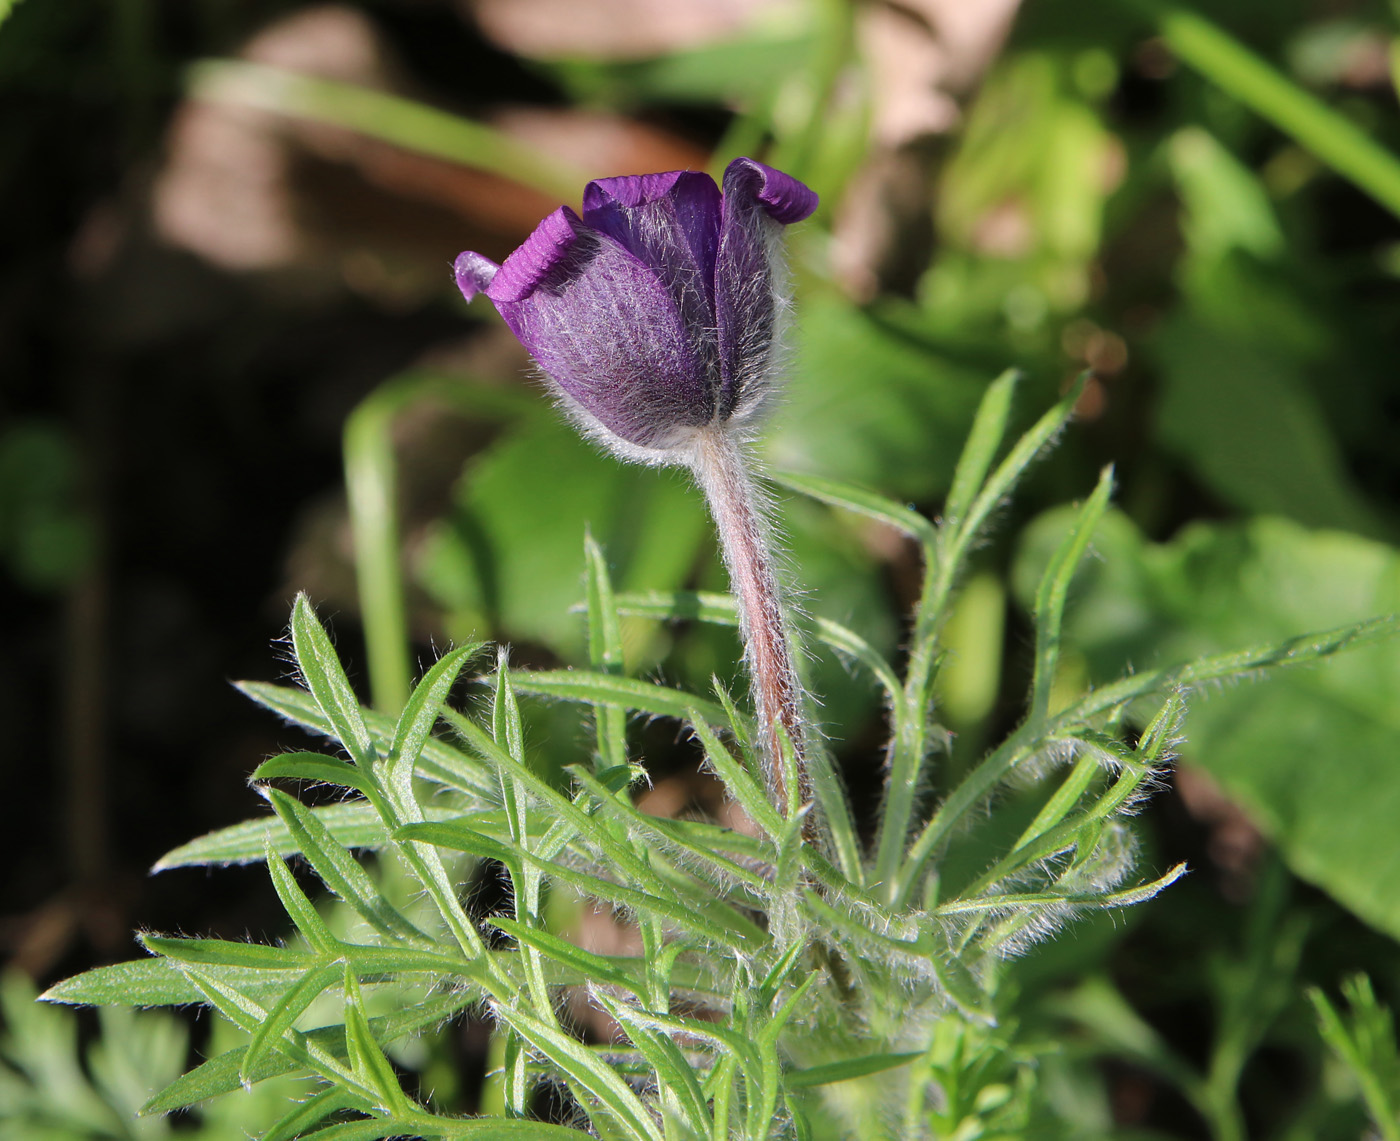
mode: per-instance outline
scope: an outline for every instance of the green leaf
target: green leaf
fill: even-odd
[[[738,627],[737,605],[732,595],[697,591],[648,591],[620,595],[616,601],[618,613],[625,616],[667,620],[694,620],[731,627]],[[810,622],[813,632],[823,643],[865,666],[890,695],[896,694],[900,687],[897,675],[881,654],[855,632],[840,624],[820,617],[809,617],[798,621]]]
[[[542,859],[527,850],[511,849],[474,831],[462,823],[425,824],[410,825],[399,831],[406,837],[508,863],[528,862],[543,871],[548,877],[562,881],[603,901],[670,920],[679,930],[744,951],[750,951],[765,944],[768,940],[760,929],[732,909],[714,902],[707,904],[697,898],[682,900],[664,897],[619,884]]]
[[[596,705],[616,705],[635,711],[685,720],[692,712],[697,713],[712,725],[727,729],[729,717],[720,706],[703,698],[677,690],[635,679],[616,677],[579,670],[563,671],[517,671],[512,673],[512,681],[518,692],[559,698]]]
[[[265,1057],[279,1046],[285,1033],[292,1028],[296,1021],[323,992],[337,982],[343,969],[340,963],[331,962],[309,970],[296,985],[287,991],[253,1032],[240,1067],[239,1077],[241,1082],[250,1085],[253,1075],[260,1071]]]
[[[371,775],[356,766],[321,754],[309,752],[295,752],[281,755],[264,762],[256,768],[250,778],[254,781],[277,779],[299,779],[353,789],[372,799],[379,791]]]
[[[1054,682],[1059,659],[1062,620],[1070,583],[1084,556],[1094,532],[1107,507],[1113,487],[1112,468],[1105,468],[1095,490],[1080,510],[1075,522],[1047,567],[1037,592],[1035,608],[1036,634],[1035,660],[1029,716],[1033,723],[1041,723],[1048,713],[1051,689]]]
[[[343,970],[345,1028],[348,1057],[356,1077],[377,1094],[379,1107],[391,1115],[410,1117],[416,1108],[404,1092],[391,1064],[376,1039],[364,1013],[358,981],[354,972],[347,964]]]
[[[942,916],[988,912],[1061,908],[1067,905],[1100,909],[1133,905],[1151,898],[1180,878],[1186,872],[1186,864],[1179,863],[1157,879],[1126,890],[1102,893],[1065,893],[1052,891],[1014,894],[999,894],[973,899],[951,901],[934,908],[934,914]]]
[[[638,1050],[651,1066],[661,1084],[669,1090],[675,1106],[680,1109],[688,1126],[698,1138],[706,1135],[712,1122],[705,1097],[694,1070],[676,1044],[667,1034],[651,1030],[630,1006],[624,1003],[611,1000],[607,995],[597,994],[596,999],[606,1012],[622,1027]]]
[[[846,485],[882,489],[898,501],[930,502],[951,483],[955,460],[986,384],[986,370],[956,351],[946,352],[900,320],[906,308],[896,301],[859,306],[831,292],[812,291],[800,300],[794,323],[792,379],[768,449],[775,468],[817,473]],[[924,527],[905,516],[910,525],[922,531]]]
[[[336,737],[358,765],[369,767],[375,759],[375,748],[361,714],[360,706],[326,631],[317,618],[305,594],[299,594],[294,605],[291,624],[292,640],[299,668],[308,690],[315,699]]]
[[[179,970],[174,962],[163,957],[152,957],[92,969],[56,984],[40,996],[41,1001],[77,1005],[107,1006],[111,1005],[152,1006],[197,1004],[203,1002],[203,995]]]
[[[309,1134],[312,1127],[331,1115],[348,1110],[367,1112],[369,1107],[366,1102],[338,1086],[330,1086],[304,1102],[297,1104],[285,1115],[259,1137],[257,1141],[293,1141],[304,1134]]]
[[[339,943],[313,904],[301,889],[283,860],[270,850],[265,858],[278,896],[293,923],[315,952],[333,954]]]
[[[1389,1010],[1378,1002],[1370,981],[1365,975],[1357,975],[1343,982],[1343,990],[1348,1002],[1350,1018],[1344,1019],[1319,988],[1308,988],[1306,993],[1318,1016],[1320,1033],[1327,1044],[1338,1056],[1357,1082],[1372,1120],[1384,1141],[1400,1141],[1400,1054],[1397,1050],[1393,1018]]]
[[[536,400],[532,412],[472,457],[448,516],[431,532],[423,554],[419,579],[448,614],[448,628],[459,637],[486,627],[506,631],[512,641],[544,644],[571,661],[587,653],[582,626],[570,612],[585,572],[579,537],[586,524],[613,561],[613,579],[619,589],[680,587],[692,574],[710,531],[701,504],[687,483],[659,470],[621,464],[603,455],[542,401]]]
[[[238,1047],[210,1059],[183,1075],[149,1100],[142,1108],[142,1114],[167,1113],[234,1091],[240,1087],[245,1047]],[[379,1040],[389,1042],[437,1025],[478,1001],[474,993],[454,991],[429,997],[388,1015],[370,1019],[371,1029]],[[255,1083],[302,1069],[300,1063],[274,1051],[247,1074],[247,1081]],[[336,1057],[346,1057],[344,1026],[336,1025],[309,1031],[304,1037]]]
[[[487,803],[496,803],[498,798],[494,781],[474,760],[444,742],[430,737],[426,742],[418,764],[419,775],[479,797]],[[334,739],[334,730],[313,697],[299,688],[256,682],[239,682],[234,685],[248,697],[289,722],[300,726],[319,736]],[[387,754],[391,746],[396,725],[392,719],[363,708],[361,713],[372,734],[378,751]]]
[[[669,847],[684,850],[688,867],[703,867],[707,876],[719,882],[740,883],[754,889],[763,889],[767,884],[761,875],[721,855],[719,851],[705,842],[712,837],[708,832],[703,840],[697,840],[684,831],[667,828],[673,822],[666,818],[652,816],[639,810],[630,801],[613,795],[581,766],[569,766],[567,770],[580,786],[588,790],[604,812],[624,822],[633,836],[654,850],[664,850]]]
[[[793,472],[777,472],[766,475],[771,481],[824,503],[874,520],[897,530],[926,547],[931,547],[936,543],[937,531],[933,523],[912,509],[871,491],[823,477]]]
[[[538,928],[521,923],[503,916],[494,916],[486,921],[521,943],[532,947],[550,958],[575,970],[591,983],[603,983],[637,992],[644,983],[636,974],[619,962],[583,949],[576,944]]]
[[[441,710],[462,668],[480,648],[480,642],[463,646],[444,655],[433,665],[414,689],[398,720],[390,747],[387,767],[389,784],[399,789],[399,798],[412,797],[412,778],[418,761],[439,718]]]
[[[1328,107],[1315,96],[1288,79],[1206,17],[1187,8],[1154,0],[1129,0],[1153,18],[1169,48],[1178,57],[1292,137],[1314,155],[1400,217],[1400,160],[1350,119]]]
[[[279,817],[271,816],[247,821],[215,831],[179,847],[164,855],[151,870],[162,871],[179,867],[218,864],[247,864],[263,860],[270,845],[273,852],[284,859],[301,853],[299,844]],[[389,843],[388,834],[377,811],[366,801],[354,800],[315,806],[308,809],[337,843],[346,848],[380,849]],[[464,807],[436,804],[427,806],[426,814],[429,819],[448,819],[462,814]]]
[[[966,442],[963,446],[944,508],[944,526],[956,527],[965,519],[982,487],[1006,433],[1015,390],[1022,377],[1020,371],[1012,369],[1005,372],[988,387],[980,403]]]
[[[1087,571],[1078,602],[1067,623],[1066,638],[1082,649],[1092,678],[1111,677],[1131,661],[1142,671],[1091,692],[1055,718],[1084,720],[1142,696],[1189,685],[1199,691],[1189,704],[1182,760],[1206,768],[1275,842],[1294,873],[1323,888],[1369,923],[1400,936],[1400,847],[1393,821],[1400,815],[1400,776],[1387,761],[1400,747],[1395,695],[1400,689],[1400,619],[1368,617],[1400,611],[1400,555],[1393,547],[1338,532],[1310,531],[1283,519],[1259,519],[1244,525],[1193,525],[1167,544],[1147,544],[1126,519],[1109,513],[1095,540],[1105,558]],[[1064,516],[1056,512],[1030,527],[1014,578],[1022,594],[1044,555],[1063,532]],[[1222,688],[1208,685],[1214,678],[1249,678],[1248,684]],[[1151,658],[1188,663],[1142,670]],[[1252,643],[1259,648],[1222,654],[1210,651]],[[1320,628],[1327,632],[1296,637],[1295,631]],[[1282,665],[1311,668],[1273,670]]]
[[[398,912],[380,892],[368,875],[346,848],[337,843],[315,814],[295,799],[270,786],[264,793],[287,827],[302,853],[326,885],[382,934],[391,939],[407,939],[430,942],[429,938]]]
[[[630,1088],[614,1070],[580,1043],[541,1021],[521,1011],[498,1006],[496,1015],[525,1039],[593,1097],[635,1136],[652,1141],[662,1141],[662,1136],[656,1127],[650,1114]]]
[[[256,943],[227,941],[216,939],[167,937],[144,933],[140,938],[141,944],[154,953],[164,955],[181,963],[218,967],[227,966],[259,970],[295,970],[301,972],[318,962],[316,958],[302,951]]]
[[[776,840],[784,832],[784,821],[768,799],[766,792],[755,777],[737,761],[698,712],[687,718],[704,748],[707,763],[723,782],[730,796],[770,837]]]

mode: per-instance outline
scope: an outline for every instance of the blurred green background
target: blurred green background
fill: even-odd
[[[244,704],[226,681],[283,674],[280,638],[292,594],[305,589],[332,623],[366,699],[391,707],[431,648],[474,635],[508,641],[524,665],[580,661],[583,529],[604,543],[621,589],[723,588],[698,498],[677,473],[622,468],[577,439],[527,377],[528,363],[487,305],[463,306],[448,271],[461,248],[504,257],[558,201],[577,203],[587,177],[722,164],[748,152],[806,179],[823,197],[818,216],[791,234],[796,297],[789,392],[766,443],[772,466],[865,484],[936,514],[979,395],[1005,366],[1025,369],[1020,411],[1026,424],[1083,369],[1093,371],[1073,427],[1004,517],[962,598],[941,683],[954,773],[1015,723],[1028,669],[1028,591],[1067,522],[1055,505],[1088,494],[1102,465],[1115,464],[1121,489],[1074,597],[1061,697],[1118,674],[1400,610],[1400,182],[1396,7],[1362,0],[1218,0],[1198,12],[1137,0],[711,0],[382,0],[316,5],[270,0],[21,0],[0,10],[0,687],[10,839],[0,953],[38,984],[130,954],[134,927],[277,937],[277,902],[258,869],[145,877],[156,857],[189,837],[260,811],[242,778],[295,736]],[[1316,1036],[1303,989],[1365,970],[1392,1005],[1400,990],[1400,647],[1379,645],[1322,666],[1198,696],[1175,778],[1141,813],[1146,870],[1188,859],[1193,876],[1125,919],[1077,927],[1015,968],[1030,1018],[1067,1044],[1058,1080],[1093,1136],[1223,1136],[1202,1106],[1233,1098],[1248,1137],[1359,1136],[1360,1103]],[[919,576],[913,549],[870,524],[777,492],[805,605],[895,653]],[[882,713],[865,678],[820,657],[811,665],[827,733],[865,812],[878,797]],[[635,621],[627,629],[629,668],[697,684],[733,673],[737,646],[724,632]],[[710,797],[663,724],[642,737],[658,785],[681,807]],[[531,729],[539,764],[567,764],[585,736],[567,709],[540,708]],[[42,1106],[41,1082],[14,1001],[1,1091]],[[59,1136],[127,1135],[98,1110]]]

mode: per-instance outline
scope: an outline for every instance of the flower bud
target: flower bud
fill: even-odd
[[[502,266],[468,250],[454,264],[457,282],[467,300],[484,291],[583,428],[622,456],[651,463],[691,463],[698,432],[710,426],[738,430],[753,422],[771,396],[776,371],[782,271],[778,238],[782,227],[811,215],[817,196],[801,182],[751,159],[739,158],[726,168],[722,192],[707,174],[688,171],[601,179],[586,187],[581,218],[566,206],[549,215]]]

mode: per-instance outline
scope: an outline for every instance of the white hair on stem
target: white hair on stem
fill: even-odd
[[[700,431],[691,468],[710,508],[738,607],[745,650],[762,735],[769,793],[780,812],[786,814],[790,793],[782,767],[782,738],[785,733],[796,760],[799,802],[811,803],[812,791],[806,762],[812,740],[806,709],[807,698],[797,670],[790,627],[770,545],[771,530],[741,445],[720,425]],[[804,828],[812,840],[815,821]]]

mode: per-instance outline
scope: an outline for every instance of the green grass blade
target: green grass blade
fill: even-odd
[[[1334,110],[1282,74],[1200,13],[1156,0],[1128,0],[1131,5],[1153,18],[1170,50],[1184,62],[1297,141],[1304,148],[1394,214],[1400,217],[1400,160],[1350,119]]]
[[[341,438],[348,512],[353,543],[356,586],[366,645],[366,657],[372,705],[388,715],[402,708],[409,695],[411,679],[407,611],[401,563],[401,546],[398,522],[397,464],[391,430],[400,402],[393,379],[369,394],[347,417]]]
[[[208,60],[191,65],[186,76],[191,97],[227,105],[250,107],[339,126],[408,150],[483,170],[535,189],[550,198],[576,203],[590,172],[579,171],[493,128],[403,98],[361,86],[323,79],[276,67],[242,61]]]

